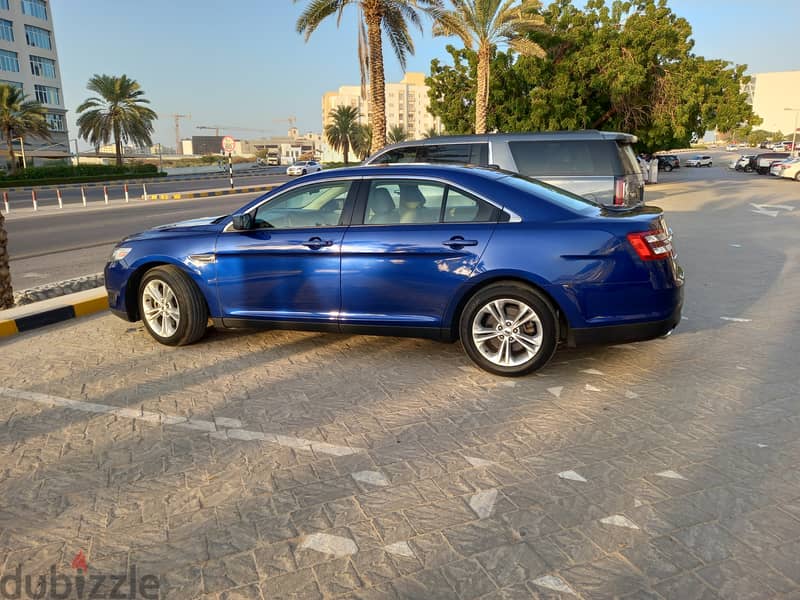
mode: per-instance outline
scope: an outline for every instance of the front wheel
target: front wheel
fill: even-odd
[[[667,172],[671,172],[673,169],[674,168],[670,165],[666,165],[665,164],[664,169]]]
[[[794,180],[800,182],[800,172],[799,172],[795,175]]]
[[[304,169],[303,169],[301,174],[304,175],[308,174],[306,173],[308,172]]]
[[[208,320],[208,310],[204,299],[200,291],[188,275],[176,267],[168,265],[153,268],[146,273],[141,282],[139,290],[139,313],[149,334],[160,343],[172,346],[188,345],[197,341],[205,334]]]
[[[506,376],[521,376],[541,368],[550,360],[556,349],[558,338],[557,317],[548,300],[534,290],[524,285],[509,282],[491,285],[477,292],[468,302],[461,315],[459,328],[461,340],[467,354],[479,367],[494,374]]]

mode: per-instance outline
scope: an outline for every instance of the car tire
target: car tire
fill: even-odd
[[[669,172],[671,172],[673,169],[674,168],[670,165],[668,164],[664,166],[664,171]]]
[[[181,346],[191,344],[202,338],[206,331],[208,320],[208,310],[204,297],[196,285],[185,272],[172,265],[154,267],[145,273],[139,287],[138,302],[139,314],[148,333],[159,343],[170,346]]]
[[[493,374],[512,377],[525,375],[541,368],[551,359],[556,349],[559,337],[558,322],[554,308],[544,296],[530,287],[514,282],[500,282],[486,287],[476,292],[469,300],[460,315],[459,326],[460,339],[467,354],[479,367]],[[514,319],[522,315],[522,327],[514,327]],[[498,325],[504,329],[497,331]]]
[[[794,178],[796,182],[797,181],[800,182],[800,170],[795,176]]]
[[[307,173],[306,169],[303,169],[301,173],[302,175],[306,175]]]
[[[752,167],[748,165],[749,166],[745,166],[743,170],[745,171],[743,172],[749,173],[753,172],[753,168]]]

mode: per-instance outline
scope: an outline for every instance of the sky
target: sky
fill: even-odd
[[[334,19],[322,25],[307,42],[295,30],[295,23],[307,0],[50,0],[71,138],[77,136],[75,108],[90,95],[85,86],[93,74],[126,75],[138,81],[159,117],[152,140],[171,147],[175,145],[173,113],[191,115],[191,119],[180,119],[181,137],[215,134],[198,126],[250,127],[264,131],[224,130],[220,133],[246,138],[286,134],[289,116],[296,117],[300,132],[321,132],[321,100],[323,93],[345,85],[356,85],[360,82],[357,58],[356,10],[349,6],[338,29]],[[748,73],[800,69],[800,53],[789,51],[800,17],[800,3],[796,0],[669,0],[668,6],[692,25],[696,54],[748,65]],[[452,38],[432,38],[428,21],[422,34],[415,34],[416,53],[408,59],[407,70],[428,73],[432,58],[446,59],[445,45],[461,43]],[[393,55],[385,47],[386,81],[399,81],[404,73]],[[79,141],[81,150],[89,148],[87,142]]]

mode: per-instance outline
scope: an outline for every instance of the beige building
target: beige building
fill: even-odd
[[[47,121],[51,134],[51,141],[27,137],[24,142],[29,165],[34,163],[36,158],[65,158],[70,156],[70,150],[62,85],[51,11],[48,0],[0,0],[0,82],[21,88],[28,97],[43,104],[47,110]]]
[[[763,119],[762,124],[757,127],[770,131],[778,130],[785,134],[791,134],[797,122],[800,128],[800,70],[791,71],[760,73],[752,75],[752,79],[746,91],[750,97],[754,112]]]
[[[405,75],[400,83],[386,83],[386,107],[387,131],[395,126],[401,126],[409,133],[409,139],[422,139],[428,130],[435,128],[438,133],[441,129],[439,119],[432,116],[428,111],[429,105],[428,88],[425,84],[425,74],[409,72]],[[331,111],[339,106],[351,106],[359,109],[359,121],[363,124],[369,124],[368,91],[366,98],[362,98],[360,85],[340,87],[338,91],[324,93],[322,100],[322,115],[323,127],[329,123]]]

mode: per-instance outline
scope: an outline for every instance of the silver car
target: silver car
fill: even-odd
[[[638,139],[629,134],[589,130],[584,131],[446,136],[403,142],[386,147],[366,160],[364,164],[431,163],[462,164],[493,166],[537,179],[608,206],[628,207],[642,204],[644,200],[644,178],[638,166],[632,146]]]

